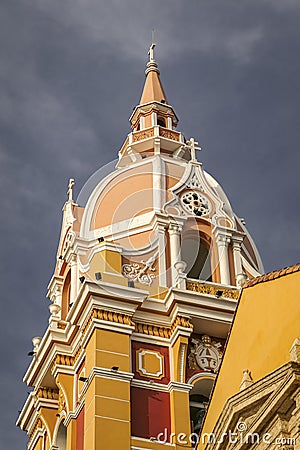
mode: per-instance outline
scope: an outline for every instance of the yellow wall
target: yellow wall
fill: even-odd
[[[280,366],[289,361],[289,351],[295,339],[300,336],[300,308],[299,297],[300,273],[296,272],[270,281],[261,283],[247,288],[243,291],[233,325],[224,358],[215,387],[202,433],[212,432],[215,424],[228,398],[239,392],[244,368],[250,370],[253,380],[257,381]]]

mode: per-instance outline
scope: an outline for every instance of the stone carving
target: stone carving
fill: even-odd
[[[196,369],[198,365],[198,367],[202,370],[206,372],[217,372],[220,365],[222,356],[221,347],[221,343],[214,342],[208,335],[203,335],[201,340],[197,339],[192,339],[191,341],[193,345],[189,354],[188,359],[189,369]]]
[[[159,253],[155,253],[153,256],[146,261],[141,260],[141,264],[136,263],[128,264],[124,264],[122,267],[122,274],[131,281],[136,281],[146,285],[151,285],[155,275],[147,272],[150,271],[154,272],[156,269],[153,265]]]
[[[240,390],[246,389],[249,386],[253,384],[253,380],[251,374],[251,373],[248,369],[244,369],[246,370],[243,370],[243,375],[240,387]]]
[[[64,395],[62,391],[60,390],[59,389],[58,404],[58,411],[60,412],[64,410],[65,412],[66,410],[66,403]]]
[[[187,185],[188,188],[193,189],[197,189],[203,192],[204,192],[204,189],[197,175],[194,173],[190,181]]]
[[[172,327],[162,327],[153,325],[149,325],[144,323],[136,323],[136,327],[135,332],[149,335],[154,336],[158,336],[164,338],[170,338],[173,334],[177,327],[181,326],[180,327],[192,329],[193,326],[187,317],[180,316],[177,315],[171,326]]]
[[[135,142],[146,139],[152,137],[154,133],[153,128],[152,129],[139,131],[140,132],[133,133],[133,142]]]
[[[42,387],[38,389],[37,393],[37,397],[40,398],[54,400],[58,400],[59,393],[58,390],[47,387]]]
[[[210,203],[206,197],[199,192],[195,190],[189,190],[184,192],[181,196],[181,203],[184,208],[187,212],[191,213],[199,217],[203,216],[207,216],[211,211],[211,207]]]
[[[203,294],[213,295],[213,296],[238,300],[238,299],[240,295],[240,290],[237,289],[223,288],[223,286],[212,285],[207,283],[203,283],[192,281],[187,281],[187,290],[189,290]],[[220,294],[219,296],[220,292],[222,292],[221,295]]]
[[[165,137],[165,138],[177,141],[179,141],[179,133],[172,131],[172,130],[160,128],[159,133],[161,137]]]

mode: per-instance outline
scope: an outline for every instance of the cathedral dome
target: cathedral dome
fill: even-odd
[[[72,201],[66,204],[66,218],[58,254],[63,258],[71,242],[77,246],[78,276],[94,280],[96,275],[102,279],[135,286],[149,289],[153,295],[159,295],[163,290],[182,284],[183,280],[196,280],[221,285],[236,286],[264,272],[258,251],[242,220],[235,215],[228,199],[221,186],[211,175],[204,171],[195,154],[201,149],[193,138],[187,139],[177,130],[178,118],[172,106],[168,103],[161,82],[152,46],[146,72],[146,80],[140,101],[130,117],[131,130],[119,152],[119,158],[115,165],[110,164],[109,171],[101,170],[93,176],[79,197],[79,206]],[[62,262],[58,261],[57,275],[65,276]]]

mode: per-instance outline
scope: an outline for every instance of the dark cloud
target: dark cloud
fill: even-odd
[[[179,127],[188,137],[194,136],[204,148],[201,157],[205,169],[220,181],[228,195],[236,212],[245,219],[262,255],[266,271],[295,263],[299,260],[300,244],[298,237],[299,207],[297,209],[300,154],[297,147],[300,140],[299,123],[299,25],[300,5],[297,0],[255,0],[239,2],[232,0],[151,1],[51,0],[2,0],[0,7],[0,165],[2,254],[0,270],[2,291],[1,390],[2,418],[0,422],[1,444],[7,450],[25,447],[26,436],[13,426],[27,391],[20,380],[28,364],[27,352],[31,349],[30,337],[44,333],[48,317],[46,287],[52,273],[68,177],[76,177],[78,193],[89,175],[115,157],[129,129],[127,119],[139,98],[143,82],[144,65],[152,28],[156,28],[157,55],[168,98],[175,108],[181,120]]]

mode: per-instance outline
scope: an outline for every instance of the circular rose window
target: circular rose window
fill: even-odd
[[[204,196],[200,193],[196,191],[186,191],[181,197],[181,202],[184,208],[189,212],[199,217],[208,215],[211,210],[211,207],[209,202],[205,196]]]

